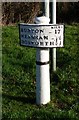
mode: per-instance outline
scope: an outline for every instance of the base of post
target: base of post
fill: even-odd
[[[41,102],[37,102],[36,100],[36,104],[39,105],[45,105],[49,103],[50,103],[50,99],[49,101],[43,103]]]

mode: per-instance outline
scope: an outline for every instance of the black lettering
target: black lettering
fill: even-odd
[[[56,46],[58,44],[56,41]]]
[[[32,40],[31,44],[33,45],[34,43]]]
[[[38,39],[38,36],[35,36],[35,39]]]
[[[58,29],[58,34],[60,34],[60,29]]]
[[[60,34],[60,29],[56,30],[55,29],[55,34]]]
[[[56,46],[58,44],[57,41],[58,39],[56,37]]]
[[[57,42],[57,37],[56,39],[56,44]]]
[[[31,37],[33,40],[35,36],[31,36]]]
[[[59,40],[61,40],[61,36],[60,35]]]
[[[50,28],[53,29],[53,27]]]
[[[38,36],[35,36],[35,39],[38,39]]]
[[[40,33],[43,33],[44,31],[45,30],[40,30]]]
[[[55,30],[55,34],[57,34],[57,30]]]
[[[42,39],[43,39],[40,35],[39,40]]]
[[[38,39],[38,36],[36,36],[36,39]]]
[[[60,28],[60,26],[57,27]]]
[[[35,42],[35,45],[39,45],[39,42]]]
[[[36,28],[35,33],[38,33],[40,31],[37,29]]]
[[[45,42],[46,47],[48,44],[48,42]]]
[[[24,32],[27,32],[27,29],[24,28]]]
[[[56,45],[58,44],[57,42]]]
[[[21,28],[21,32],[23,32],[23,28]]]
[[[56,27],[57,29],[57,26]]]
[[[61,40],[60,43],[59,45],[61,45]]]
[[[44,36],[44,39],[48,40],[48,36]]]
[[[50,42],[50,45],[54,45],[54,42]]]
[[[21,37],[24,38],[24,36],[25,35],[21,34]]]
[[[39,42],[41,43],[39,44],[43,46],[45,44],[43,42]]]
[[[25,35],[25,38],[27,38],[27,35]]]
[[[30,28],[26,30],[29,32],[32,30]]]
[[[25,44],[27,44],[27,41],[25,41]]]
[[[28,35],[28,39],[32,38],[30,37],[32,36]]]
[[[32,29],[31,29],[32,33],[36,30]]]
[[[38,36],[33,36],[35,35],[31,36],[32,39],[38,39]]]

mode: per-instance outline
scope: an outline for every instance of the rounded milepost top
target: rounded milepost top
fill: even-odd
[[[50,20],[51,19],[45,16],[40,16],[42,17],[36,17],[35,20],[34,20],[36,24],[49,24]]]

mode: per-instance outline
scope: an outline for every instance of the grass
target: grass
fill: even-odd
[[[19,43],[18,26],[3,26],[2,31],[2,37],[3,55],[2,57],[3,61],[2,60],[3,67],[2,65],[3,86],[2,84],[3,90],[2,113],[3,117],[1,118],[4,120],[8,119],[13,120],[17,120],[15,119],[22,120],[64,120],[78,120],[79,118],[79,75],[78,77],[79,69],[79,25],[66,25],[65,30],[65,43],[64,48],[57,48],[57,70],[54,74],[52,71],[51,78],[51,102],[48,104],[43,106],[37,106],[35,102],[36,97],[35,93],[36,85],[36,63],[35,65],[36,50],[35,48],[21,47]]]

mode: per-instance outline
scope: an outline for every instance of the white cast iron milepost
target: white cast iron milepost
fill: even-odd
[[[20,23],[19,27],[19,31],[20,45],[24,46],[35,47],[36,47],[36,104],[40,105],[49,103],[50,101],[50,80],[49,63],[49,48],[53,48],[54,52],[54,59],[53,66],[55,72],[56,70],[56,63],[55,65],[56,59],[56,47],[63,47],[64,31],[64,25],[60,25],[56,24],[56,3],[53,1],[55,4],[53,4],[54,8],[53,6],[53,24],[49,24],[50,19],[49,18],[49,0],[45,0],[45,16],[37,17],[35,19],[35,23],[38,25],[32,24]],[[42,31],[42,33],[40,32],[38,31]]]
[[[49,24],[49,18],[44,16],[40,17],[36,17],[35,22],[37,24],[31,24],[21,23],[19,26],[19,31],[20,45],[24,46],[35,47],[36,47],[37,51],[36,49],[36,103],[40,105],[43,104],[48,104],[46,103],[50,102],[50,82],[49,65],[49,48],[58,47],[63,47],[64,31],[64,25],[57,25]]]
[[[49,65],[49,48],[37,48],[36,53],[36,103],[39,105],[44,104],[48,104],[46,103],[50,102],[50,80]],[[47,24],[45,25],[49,24],[49,18],[44,16],[40,17],[36,17],[35,22],[37,24],[43,24],[41,25]]]

